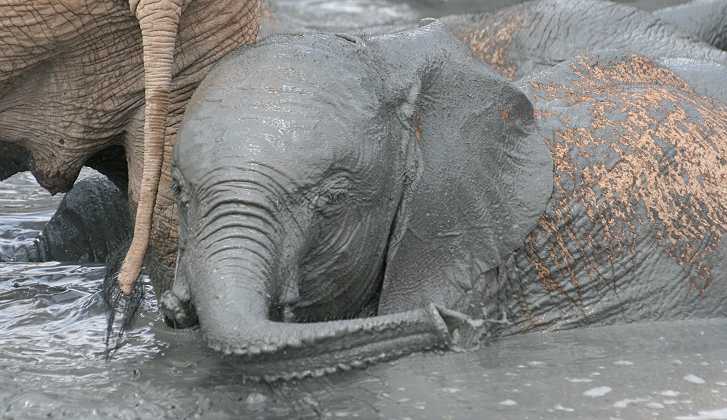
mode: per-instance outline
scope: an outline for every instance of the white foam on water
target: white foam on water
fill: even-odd
[[[727,407],[722,409],[713,410],[705,411],[699,411],[697,415],[681,416],[676,417],[677,420],[727,420]]]
[[[593,398],[601,397],[611,392],[612,390],[613,389],[607,386],[600,386],[602,387],[598,387],[590,389],[584,392],[583,395],[586,396]]]
[[[612,405],[616,408],[621,408],[619,409],[625,408],[632,404],[643,403],[643,402],[647,402],[650,400],[647,398],[635,398],[631,399],[627,399],[619,400]]]
[[[671,390],[663,390],[665,391],[660,391],[658,394],[662,396],[669,397],[675,397],[680,395],[681,393],[677,391]]]
[[[702,378],[693,374],[689,374],[683,377],[683,379],[688,382],[696,384],[703,384],[707,382]]]
[[[507,406],[516,406],[518,403],[516,401],[509,399],[499,402],[500,405]]]
[[[565,380],[572,383],[586,383],[593,382],[593,380],[589,378],[574,378],[566,377]]]

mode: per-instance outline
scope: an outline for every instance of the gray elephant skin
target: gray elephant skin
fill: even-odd
[[[668,22],[675,24],[689,33],[710,44],[722,50],[727,50],[727,1],[721,0],[696,0],[686,4],[662,9],[654,12],[656,16]]]
[[[92,263],[105,263],[112,256],[119,253],[119,249],[128,245],[132,226],[127,194],[105,177],[100,175],[93,175],[76,182],[70,192],[65,195],[55,214],[45,226],[33,245],[32,260],[41,261],[58,261]]]
[[[412,30],[373,37],[313,34],[272,37],[220,63],[197,91],[185,117],[172,169],[180,211],[180,238],[177,273],[173,288],[160,299],[166,316],[181,326],[199,323],[209,345],[237,359],[247,377],[270,380],[323,374],[434,347],[469,347],[485,336],[564,327],[648,319],[725,316],[726,207],[727,93],[724,88],[725,68],[698,54],[690,58],[654,58],[632,53],[599,53],[574,59],[511,84],[471,54],[440,22]]]
[[[515,80],[532,73],[545,70],[585,52],[604,51],[632,52],[661,57],[687,57],[727,64],[727,53],[702,41],[701,34],[720,47],[720,37],[727,34],[723,27],[703,17],[698,21],[696,16],[705,15],[706,4],[696,3],[684,5],[677,11],[666,9],[651,13],[628,6],[607,1],[587,0],[543,0],[524,3],[492,13],[443,17],[443,21],[457,37],[470,46],[474,54],[489,65],[495,71],[508,79]],[[710,9],[720,9],[727,12],[727,1],[709,2]],[[679,21],[677,17],[688,13],[695,18],[694,22]]]

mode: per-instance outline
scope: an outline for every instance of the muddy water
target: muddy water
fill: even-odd
[[[123,346],[110,361],[105,360],[103,339],[106,322],[99,289],[104,273],[103,267],[54,263],[32,264],[5,262],[0,264],[0,419],[67,418],[205,418],[214,419],[243,418],[525,419],[637,419],[660,418],[693,419],[727,419],[727,320],[651,323],[510,337],[470,353],[432,353],[409,356],[399,361],[324,378],[273,386],[245,383],[233,360],[225,359],[203,348],[196,331],[172,331],[161,323],[150,286],[139,318]],[[469,0],[390,2],[379,0],[280,0],[278,6],[306,21],[335,26],[379,24],[414,17],[442,15],[461,11],[491,9],[506,1],[478,2]],[[0,262],[24,250],[33,241],[58,204],[59,198],[52,198],[23,173],[0,185]]]

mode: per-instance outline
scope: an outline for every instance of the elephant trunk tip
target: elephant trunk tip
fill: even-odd
[[[119,286],[118,272],[123,260],[124,252],[120,251],[109,255],[102,290],[107,313],[107,325],[105,341],[106,347],[106,358],[109,359],[117,349],[121,347],[123,337],[126,331],[131,327],[145,296],[144,289],[142,282],[136,282],[128,292],[122,291]]]

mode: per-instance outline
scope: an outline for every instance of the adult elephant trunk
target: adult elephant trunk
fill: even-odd
[[[133,239],[119,274],[119,286],[122,292],[127,295],[131,294],[136,280],[139,276],[150,238],[152,220],[161,173],[164,146],[169,108],[171,84],[174,60],[174,54],[179,23],[185,0],[130,0],[131,11],[138,19],[142,34],[145,83],[145,112],[144,135],[143,173],[138,195],[138,201],[134,229]]]
[[[458,321],[455,316],[450,319],[448,311],[434,306],[391,315],[360,319],[310,323],[282,322],[276,314],[276,304],[271,300],[278,282],[261,260],[267,259],[259,241],[252,240],[244,244],[237,242],[233,248],[247,250],[224,252],[207,259],[209,265],[194,273],[196,278],[192,281],[192,293],[202,331],[209,346],[216,350],[239,358],[246,377],[255,380],[275,381],[315,376],[358,367],[429,348],[446,347],[450,342],[451,330]],[[257,232],[241,233],[240,236],[255,236]]]

